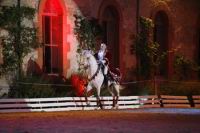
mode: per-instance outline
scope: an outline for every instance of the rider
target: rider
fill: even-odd
[[[108,67],[107,64],[108,66],[108,62],[107,58],[105,58],[107,50],[106,44],[105,43],[101,43],[100,48],[100,49],[97,54],[98,64],[99,62],[100,66],[102,69],[105,79],[107,80],[107,74],[108,70],[107,72],[106,67]]]

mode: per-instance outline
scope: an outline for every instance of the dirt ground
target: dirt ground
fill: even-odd
[[[45,112],[39,113],[16,113],[0,114],[0,133],[200,133],[200,110],[190,111],[196,113],[188,113],[187,109],[183,114],[181,111],[173,113],[160,110],[156,111],[155,110],[141,109],[136,109],[134,110],[117,110],[81,111],[58,112],[50,113]]]

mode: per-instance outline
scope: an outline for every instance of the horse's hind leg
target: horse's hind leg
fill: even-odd
[[[97,107],[101,107],[99,108],[103,109],[103,106],[100,99],[100,88],[98,88],[97,91]]]
[[[108,89],[108,90],[112,96],[113,98],[113,103],[112,107],[113,109],[116,105],[116,103],[115,96],[116,98],[114,90],[114,84],[111,84]]]
[[[118,102],[119,96],[114,96],[116,97],[115,102],[115,107],[118,106]]]
[[[113,86],[113,87],[115,91],[116,92],[112,92],[114,93],[113,100],[113,107],[117,107],[118,106],[119,94],[120,96],[119,92],[120,94],[119,89],[120,85],[117,84]]]
[[[103,109],[103,106],[101,102],[100,97],[97,97],[97,107],[101,107],[99,108]]]

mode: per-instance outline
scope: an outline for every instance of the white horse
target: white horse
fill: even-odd
[[[108,66],[105,67],[104,70],[105,71],[103,75],[103,73],[97,61],[93,55],[91,51],[87,50],[84,50],[82,53],[83,61],[83,65],[86,70],[87,70],[86,73],[88,77],[88,83],[85,89],[85,94],[87,103],[89,104],[87,97],[87,94],[91,89],[96,88],[97,96],[97,106],[103,109],[103,107],[100,98],[101,87],[102,87],[104,81],[104,74],[106,74],[108,73]],[[118,82],[113,79],[114,80],[110,80],[112,79],[108,80],[107,87],[109,91],[113,97],[113,108],[117,108],[118,104],[118,99],[120,94],[120,90],[121,86],[120,86],[119,82]]]

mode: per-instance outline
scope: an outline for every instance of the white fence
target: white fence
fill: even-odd
[[[86,102],[84,97],[65,97],[61,98],[42,98],[20,99],[0,99],[0,113],[11,112],[42,112],[61,111],[82,110],[93,110],[97,109],[96,98],[94,97],[89,97],[88,99],[90,102],[90,106],[87,106]],[[119,98],[118,105],[119,103],[118,109],[124,109],[145,108],[149,108],[170,107],[181,107],[186,108],[195,107],[200,108],[200,96],[193,96],[191,101],[185,96],[169,96],[163,95],[159,96],[153,95],[151,96],[120,96]],[[112,103],[113,105],[112,97],[102,97],[101,99],[104,109],[112,109]]]

